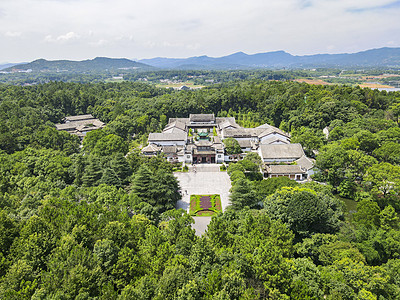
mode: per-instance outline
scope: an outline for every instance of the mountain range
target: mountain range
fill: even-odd
[[[135,61],[123,58],[112,58],[100,57],[90,60],[77,61],[63,60],[50,61],[43,59],[36,60],[30,63],[14,64],[10,66],[0,65],[7,68],[1,70],[10,72],[14,69],[23,70],[32,70],[32,72],[63,72],[82,73],[127,70],[137,70],[141,71],[163,69],[200,70],[204,69],[215,70],[244,69],[276,69],[325,68],[400,68],[400,48],[378,48],[355,53],[331,54],[322,54],[298,56],[292,55],[284,51],[280,51],[261,53],[251,55],[241,52],[235,53],[227,56],[217,57],[201,56],[177,59],[178,58],[164,58],[160,57]]]
[[[4,69],[10,68],[16,65],[21,64],[23,63],[6,63],[4,64],[0,64],[0,71]]]
[[[110,71],[142,69],[141,70],[155,69],[152,67],[138,62],[123,58],[114,58],[98,57],[91,60],[76,61],[62,60],[49,61],[44,59],[39,59],[29,63],[17,64],[2,70],[6,72],[10,72],[16,69],[24,71],[28,70],[32,70],[32,72],[60,72],[83,73],[88,73]]]
[[[221,57],[216,58],[205,56],[192,57],[184,59],[158,58],[138,60],[139,62],[159,68],[172,69],[242,69],[265,68],[279,69],[284,68],[294,69],[299,68],[313,68],[324,67],[333,68],[382,67],[400,67],[400,48],[378,48],[356,53],[332,54],[322,54],[299,56],[295,56],[283,51],[279,51],[255,54],[251,55],[241,52]]]

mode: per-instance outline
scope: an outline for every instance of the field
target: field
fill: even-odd
[[[192,82],[162,82],[164,83],[160,83],[156,84],[156,87],[169,88],[173,88],[177,89],[183,86],[186,86],[192,89],[197,89],[205,87],[201,85],[196,85]]]
[[[222,212],[221,200],[219,194],[215,194],[211,195],[190,195],[190,207],[189,214],[193,216],[211,216],[217,213]]]
[[[300,82],[304,82],[308,84],[317,85],[330,85],[332,84],[319,79],[296,79],[293,81]]]
[[[387,85],[385,85],[377,83],[369,83],[368,82],[358,85],[362,88],[369,88],[373,89],[380,88],[394,88],[394,87]]]

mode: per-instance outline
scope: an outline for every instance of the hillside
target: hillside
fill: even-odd
[[[83,73],[98,72],[122,70],[132,70],[136,69],[145,70],[153,69],[152,67],[145,64],[133,61],[126,59],[118,59],[112,58],[98,57],[91,60],[76,61],[64,60],[49,61],[44,59],[39,59],[29,63],[18,65],[18,70],[27,70],[31,69],[33,73],[34,72],[64,72]],[[12,71],[14,67],[9,67],[3,71]]]
[[[7,63],[3,64],[0,64],[0,71],[4,69],[10,68],[15,66],[19,64],[17,63]]]
[[[370,68],[374,67],[383,68],[400,67],[400,48],[382,48],[378,49],[373,49],[361,52],[348,54],[349,53],[339,54],[323,54],[299,56],[295,56],[283,51],[279,51],[255,54],[251,55],[241,52],[226,56],[216,58],[205,56],[192,57],[184,59],[156,58],[139,60],[141,62],[158,68],[173,69],[208,69],[238,69],[261,68],[272,68],[276,69],[285,68],[316,68],[320,67],[339,68],[354,68],[363,67]]]

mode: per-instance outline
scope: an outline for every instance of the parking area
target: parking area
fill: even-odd
[[[219,171],[219,165],[215,164],[207,164],[203,165],[189,166],[189,172],[178,172],[174,173],[178,180],[181,187],[182,195],[182,200],[178,201],[177,208],[181,208],[187,211],[189,210],[190,200],[190,195],[193,194],[199,195],[214,194],[220,194],[222,208],[223,212],[229,204],[229,191],[231,187],[230,179],[227,173]],[[211,219],[210,217],[195,217],[195,223],[192,227],[196,229],[196,234],[200,235],[205,232],[205,230]]]

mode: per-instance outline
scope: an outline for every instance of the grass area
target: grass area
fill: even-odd
[[[188,167],[186,164],[184,167],[178,166],[174,166],[172,169],[173,172],[188,172]]]
[[[220,212],[222,212],[221,200],[219,194],[215,194],[211,195],[190,195],[190,207],[189,214],[192,216],[211,216]]]

